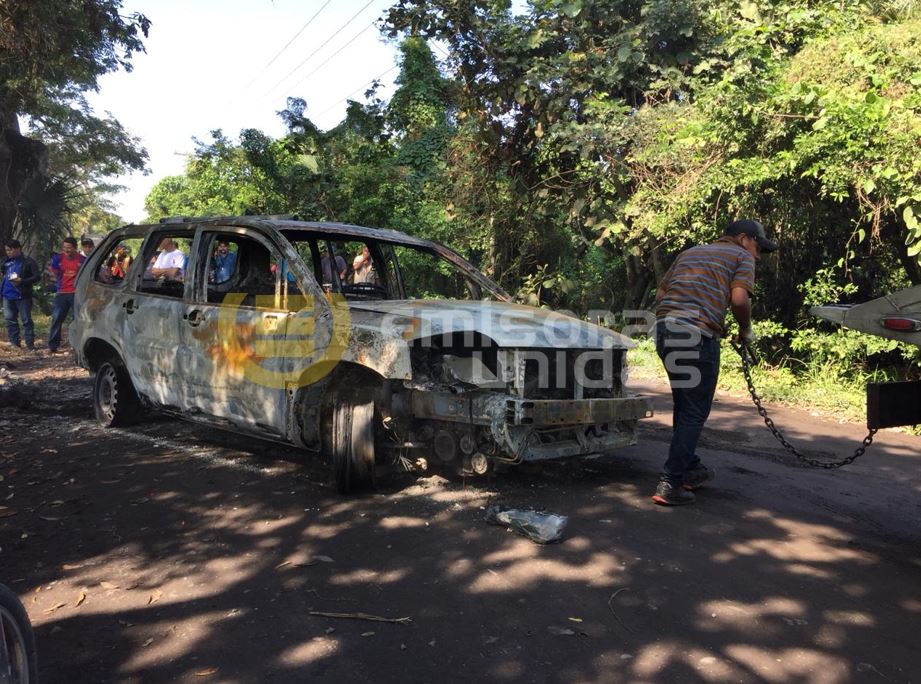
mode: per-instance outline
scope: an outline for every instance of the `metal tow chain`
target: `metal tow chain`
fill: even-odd
[[[814,468],[835,469],[848,465],[864,454],[866,450],[872,443],[877,430],[871,428],[853,454],[839,461],[833,462],[818,461],[802,454],[787,440],[768,415],[754,386],[751,375],[751,368],[756,359],[750,347],[730,340],[731,345],[740,356],[742,363],[742,370],[748,390],[757,409],[769,430],[785,449],[802,462]]]

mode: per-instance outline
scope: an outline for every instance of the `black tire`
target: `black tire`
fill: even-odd
[[[105,362],[97,370],[94,384],[93,399],[95,415],[98,421],[105,427],[116,427],[130,425],[139,419],[142,409],[139,398],[126,369],[122,365]]]
[[[36,652],[34,635],[28,616],[17,595],[6,586],[0,584],[0,681],[8,681],[12,684],[33,684],[38,681]]]
[[[374,403],[370,402],[357,404],[340,402],[333,407],[331,443],[331,451],[337,488],[341,494],[347,494],[357,490],[373,489],[375,485]]]

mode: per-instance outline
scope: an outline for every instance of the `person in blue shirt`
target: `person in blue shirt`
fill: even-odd
[[[216,285],[225,282],[230,279],[234,272],[237,254],[234,252],[230,251],[228,242],[218,240],[214,256],[212,267],[211,279]]]
[[[21,347],[20,332],[20,318],[22,322],[22,331],[28,350],[34,350],[34,327],[31,313],[32,309],[32,286],[40,278],[40,272],[36,262],[23,254],[20,242],[11,238],[5,244],[6,259],[2,262],[2,282],[0,286],[3,302],[3,312],[7,327],[10,344],[15,347]]]

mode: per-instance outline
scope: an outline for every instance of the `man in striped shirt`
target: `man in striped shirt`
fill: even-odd
[[[662,505],[677,505],[691,503],[696,499],[692,491],[714,477],[713,471],[703,465],[695,452],[700,434],[709,415],[719,374],[720,338],[725,335],[725,316],[728,307],[739,324],[739,338],[746,343],[755,341],[751,326],[751,295],[754,285],[755,264],[763,252],[776,251],[777,245],[766,237],[763,226],[754,220],[735,220],[715,243],[693,247],[680,254],[659,284],[656,301],[656,349],[666,368],[673,396],[673,433],[668,456],[652,501]]]

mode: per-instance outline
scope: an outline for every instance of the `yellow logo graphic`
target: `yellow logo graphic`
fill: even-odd
[[[254,306],[242,306],[247,297],[246,293],[228,293],[220,306],[217,318],[217,335],[210,353],[215,372],[244,378],[248,382],[275,389],[284,389],[293,385],[299,388],[316,382],[330,373],[346,352],[351,330],[351,318],[347,301],[340,295],[329,295],[321,299],[311,296],[288,296],[281,312],[277,295],[256,296]]]

